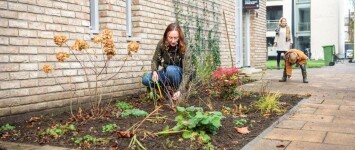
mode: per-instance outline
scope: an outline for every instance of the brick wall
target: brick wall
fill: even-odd
[[[93,86],[96,76],[93,70],[87,69],[88,76],[84,75],[85,71],[71,54],[71,59],[64,62],[58,62],[54,53],[64,51],[69,52],[67,48],[55,46],[52,37],[58,33],[66,35],[70,40],[66,43],[73,44],[76,38],[90,40],[89,32],[90,20],[90,0],[63,0],[59,1],[51,0],[9,0],[0,2],[0,117],[67,106],[71,103],[87,101],[88,87]],[[100,30],[107,28],[112,30],[117,54],[108,64],[108,68],[102,78],[109,77],[119,72],[112,80],[98,83],[107,87],[100,90],[111,92],[106,96],[119,96],[136,92],[143,89],[140,83],[142,74],[150,70],[151,57],[159,40],[160,40],[167,25],[175,21],[174,5],[172,1],[144,0],[133,0],[132,8],[133,36],[141,38],[141,50],[125,63],[121,59],[127,55],[126,20],[125,1],[111,0],[99,0],[100,20]],[[231,61],[226,31],[222,14],[223,9],[225,11],[231,43],[232,56],[235,57],[234,46],[235,39],[234,0],[215,1],[220,7],[219,12],[219,26],[221,38],[221,60],[223,66],[231,66]],[[258,56],[266,54],[265,37],[265,23],[257,23],[251,36],[259,37],[251,41],[260,44],[252,53],[252,65],[259,66],[266,60],[266,56]],[[104,58],[100,57],[102,53],[100,46],[90,42],[91,50],[99,55],[94,59],[95,65],[104,66]],[[55,69],[52,74],[47,74],[42,71],[43,64],[51,64]],[[84,60],[84,65],[92,66],[87,56],[80,53],[76,53],[77,58]],[[258,11],[259,17],[255,18],[256,22],[261,22],[266,16],[264,11]],[[76,93],[67,89],[74,89],[70,83],[75,83]],[[259,35],[262,31],[263,38]],[[72,98],[79,96],[79,99]]]
[[[259,5],[259,9],[255,10],[251,10],[250,15],[250,37],[251,35],[250,44],[250,48],[251,54],[250,52],[251,66],[253,67],[262,69],[266,69],[267,54],[266,37],[266,2],[265,0],[261,0]]]

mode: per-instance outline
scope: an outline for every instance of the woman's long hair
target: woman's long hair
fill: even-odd
[[[178,24],[174,23],[172,23],[168,25],[164,33],[163,40],[164,48],[165,50],[169,50],[169,48],[170,44],[168,44],[167,37],[169,32],[172,31],[177,31],[179,35],[178,45],[176,46],[178,46],[178,50],[180,54],[185,54],[186,48],[185,42],[184,35],[181,28]]]
[[[290,36],[291,32],[290,34],[290,28],[287,24],[287,19],[285,17],[281,17],[279,21],[279,28],[282,27],[281,24],[282,20],[284,19],[286,23],[285,27],[286,29],[286,41],[290,41],[291,37],[290,39],[291,34]]]

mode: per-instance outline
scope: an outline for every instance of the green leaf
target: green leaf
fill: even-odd
[[[168,131],[169,130],[169,126],[167,125],[163,127],[163,131]]]
[[[125,110],[130,109],[134,108],[133,107],[131,104],[124,102],[119,102],[114,105],[119,109]]]
[[[149,99],[154,99],[154,95],[153,92],[150,92],[149,95]]]
[[[221,123],[219,118],[213,118],[211,122],[213,125],[213,126],[217,127],[217,128],[221,126]]]
[[[187,125],[189,129],[191,129],[195,128],[198,123],[198,121],[197,123],[194,119],[190,119],[186,122],[188,123],[184,122],[185,123],[187,124],[185,124],[183,125]]]
[[[204,143],[208,143],[211,139],[209,135],[202,131],[201,131],[199,135],[199,140]]]
[[[203,112],[196,112],[195,118],[198,118],[199,119],[204,117],[205,116],[201,113]]]
[[[201,107],[189,106],[191,107],[187,107],[186,110],[186,111],[191,112],[199,112],[197,111],[203,112],[203,108]]]
[[[178,105],[177,110],[179,112],[184,112],[186,109],[183,107],[179,107]]]
[[[201,124],[207,125],[208,124],[211,122],[211,118],[208,117],[206,118],[202,120],[201,119]]]
[[[175,121],[182,121],[184,119],[183,116],[180,115],[175,117]]]
[[[185,139],[190,139],[191,138],[193,134],[192,133],[194,132],[189,131],[185,131],[184,133],[183,131],[182,137]]]

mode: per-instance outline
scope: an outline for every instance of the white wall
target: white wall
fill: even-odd
[[[346,17],[345,14],[345,10],[344,12],[345,7],[344,4],[345,6],[345,1],[343,0],[338,0],[339,2],[338,8],[339,16],[338,14],[339,26],[338,30],[339,32],[339,48],[337,52],[343,54],[345,53],[345,31],[344,33],[345,29],[345,25],[344,27],[345,22],[344,18]]]
[[[292,30],[292,0],[283,0],[283,18],[284,16],[287,20],[287,23],[290,27]]]
[[[312,58],[317,59],[324,59],[323,48],[322,46],[327,45],[335,45],[336,51],[340,50],[339,49],[339,13],[339,4],[340,4],[338,0],[312,0],[311,3],[311,40]]]

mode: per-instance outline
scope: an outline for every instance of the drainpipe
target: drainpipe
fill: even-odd
[[[243,34],[242,29],[243,11],[242,0],[235,0],[235,28],[236,44],[235,48],[236,54],[236,67],[242,67],[243,65]]]
[[[127,37],[131,37],[132,35],[132,20],[131,16],[132,16],[131,8],[131,4],[132,4],[131,0],[126,0],[126,24],[127,22],[126,29],[126,35]]]
[[[345,1],[343,0],[339,0],[339,6],[338,11],[339,15],[338,19],[339,25],[338,30],[339,34],[338,39],[339,43],[338,47],[338,52],[339,54],[343,54],[344,52],[344,44],[345,46],[344,33],[344,5]]]
[[[244,67],[250,67],[250,10],[247,10],[246,15],[245,25],[246,27],[245,48],[245,57],[242,58],[245,58]]]
[[[292,28],[291,26],[292,36],[293,41],[292,48],[295,48],[296,39],[295,38],[295,24],[294,9],[294,0],[292,0],[292,2],[291,7],[292,5],[291,12],[292,10],[291,15],[292,20],[291,18],[292,24],[291,22]]]

